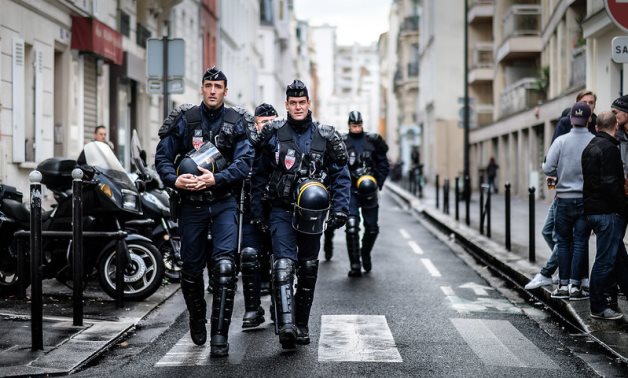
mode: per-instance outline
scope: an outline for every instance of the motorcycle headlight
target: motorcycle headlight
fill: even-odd
[[[127,189],[122,189],[122,194],[123,208],[126,209],[134,211],[139,211],[140,209],[139,204],[139,200],[137,194],[137,193]]]
[[[143,192],[144,199],[156,206],[160,211],[169,211],[169,208],[164,205],[156,196],[151,193],[147,192],[145,192],[144,194]]]

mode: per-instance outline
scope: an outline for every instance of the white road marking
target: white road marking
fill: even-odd
[[[360,362],[399,362],[403,361],[398,351],[384,315],[322,315],[318,352],[318,362],[339,362],[343,361]]]
[[[504,320],[472,319],[450,319],[458,331],[476,355],[487,365],[495,366],[552,369],[560,369],[557,365],[508,321]]]
[[[469,282],[459,286],[461,288],[465,288],[470,289],[474,291],[475,295],[482,296],[488,296],[488,291],[486,290],[494,290],[494,289],[488,286],[481,285],[473,282]]]
[[[513,314],[522,314],[521,310],[505,299],[499,298],[489,298],[481,297],[474,301],[472,301],[456,296],[454,290],[448,286],[441,286],[441,291],[444,293],[454,309],[460,313],[465,314],[473,312],[495,312]]]
[[[420,255],[421,255],[424,253],[420,246],[415,242],[411,240],[407,242],[409,243],[408,244],[415,254]]]
[[[404,239],[410,239],[410,234],[404,229],[399,229],[400,234],[401,234]]]
[[[455,296],[455,294],[452,288],[448,286],[441,286],[441,291],[447,296]]]
[[[422,258],[421,260],[423,264],[431,275],[434,277],[441,277],[441,273],[438,270],[433,264],[430,259],[426,258]]]

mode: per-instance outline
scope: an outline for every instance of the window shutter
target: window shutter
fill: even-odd
[[[12,105],[13,159],[14,162],[25,162],[25,102],[24,89],[25,84],[24,69],[25,60],[24,51],[24,40],[20,38],[13,38],[12,55]]]
[[[45,158],[51,156],[44,140],[44,134],[43,101],[43,52],[39,49],[35,49],[35,56],[34,68],[35,74],[35,115],[34,119],[35,123],[34,137],[35,147],[34,145],[35,154],[34,158],[36,162],[41,162]]]

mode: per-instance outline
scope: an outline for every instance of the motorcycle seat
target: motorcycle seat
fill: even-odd
[[[5,198],[2,201],[1,208],[4,214],[9,217],[13,218],[21,223],[28,223],[30,219],[30,212],[26,204],[21,203],[21,202]]]

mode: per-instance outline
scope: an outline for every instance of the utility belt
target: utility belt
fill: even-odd
[[[197,193],[193,192],[181,192],[181,198],[182,202],[187,203],[204,203],[213,202],[225,199],[233,195],[231,189],[226,191],[215,191],[217,192],[209,191],[205,191]]]

